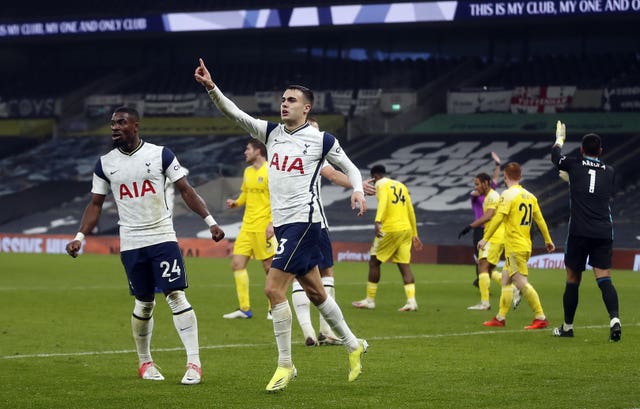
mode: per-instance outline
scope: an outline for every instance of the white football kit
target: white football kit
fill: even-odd
[[[320,170],[324,158],[345,171],[355,191],[363,192],[361,173],[343,151],[335,137],[328,133],[322,132],[306,123],[292,131],[287,130],[283,124],[277,124],[252,117],[241,110],[216,87],[208,93],[221,112],[234,121],[252,136],[265,143],[268,154],[268,174],[273,223],[275,227],[290,223],[305,222],[318,223],[322,221],[321,207],[318,201],[319,196],[317,180],[320,176]]]
[[[113,193],[118,210],[120,230],[120,250],[123,251],[145,247],[156,244],[171,241],[177,242],[169,208],[165,196],[165,180],[174,182],[187,175],[174,154],[168,148],[152,144],[141,140],[140,144],[133,152],[125,152],[117,148],[112,150],[97,161],[93,176],[92,193],[106,196],[110,188]]]

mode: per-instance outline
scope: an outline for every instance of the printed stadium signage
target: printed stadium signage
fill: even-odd
[[[495,90],[459,91],[450,91],[447,95],[447,113],[454,114],[485,113],[483,112],[508,112],[510,109],[513,90],[508,90]]]
[[[0,39],[7,38],[41,36],[77,36],[120,33],[180,32],[254,29],[283,29],[301,27],[335,26],[373,24],[399,24],[479,21],[483,20],[510,19],[544,20],[566,18],[589,18],[640,14],[640,0],[554,0],[540,1],[526,0],[522,1],[436,1],[363,4],[355,2],[349,5],[291,7],[256,9],[217,10],[196,12],[180,12],[139,16],[119,16],[100,18],[72,18],[53,20],[10,21],[4,16],[5,23],[0,24]]]
[[[564,110],[571,101],[576,91],[576,86],[543,86],[527,87],[524,86],[520,87],[516,87],[511,98],[511,113],[556,113]]]
[[[640,110],[640,86],[634,87],[605,88],[603,92],[603,109],[608,112],[613,111],[617,112],[624,111],[636,111]]]
[[[0,253],[30,253],[53,254],[66,254],[65,245],[72,239],[72,235],[32,235],[0,233]],[[412,262],[418,263],[441,264],[473,264],[473,259],[461,259],[460,254],[465,254],[470,252],[471,247],[467,246],[434,245],[426,244],[421,252],[412,252]],[[230,257],[233,249],[233,243],[225,239],[214,244],[210,239],[188,238],[178,238],[178,243],[183,254],[187,257],[202,257],[225,258]],[[370,243],[343,242],[337,241],[333,243],[334,259],[338,262],[368,262],[370,257],[369,253]],[[119,254],[119,238],[115,236],[89,236],[83,243],[80,253],[97,254]],[[633,250],[613,249],[613,268],[640,271],[640,255]],[[545,254],[539,249],[540,254],[531,257],[528,264],[530,268],[547,269],[564,269],[564,255],[560,253]]]

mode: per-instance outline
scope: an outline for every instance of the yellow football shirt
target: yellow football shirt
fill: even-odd
[[[375,221],[381,223],[381,228],[382,232],[389,232],[407,230],[411,230],[414,236],[418,236],[415,214],[411,199],[407,187],[400,182],[385,177],[377,181],[375,185],[378,204]]]
[[[546,244],[552,241],[545,221],[543,217],[536,197],[518,184],[510,187],[501,194],[497,213],[498,219],[495,221],[501,221],[504,225],[504,236],[506,253],[521,252],[532,252],[531,232],[532,220],[536,222],[543,236]],[[495,230],[492,226],[488,231],[485,227],[485,240],[489,239]]]
[[[500,201],[500,195],[492,188],[486,195],[483,204],[483,212],[486,214],[489,209],[494,209],[494,216],[485,223],[485,230],[489,228],[494,224],[498,224],[497,229],[491,238],[491,242],[496,243],[503,243],[504,239],[504,228],[502,223],[497,222],[497,217],[495,217],[497,213],[498,206]]]
[[[258,170],[252,166],[245,168],[241,189],[241,193],[237,200],[238,207],[245,205],[245,209],[242,222],[242,229],[248,232],[264,232],[267,226],[272,220],[270,205],[267,164],[265,162]]]

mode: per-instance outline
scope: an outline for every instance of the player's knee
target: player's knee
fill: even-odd
[[[285,292],[276,286],[272,286],[267,284],[264,290],[265,294],[273,306],[274,305],[283,302],[287,299]]]
[[[143,301],[135,298],[135,302],[133,312],[133,316],[141,320],[149,320],[152,316],[155,305],[155,301]]]
[[[243,263],[238,260],[232,259],[231,263],[231,267],[232,271],[236,271],[241,270],[244,268]]]
[[[277,293],[276,289],[274,287],[267,285],[265,285],[264,292],[267,297],[267,298],[271,300]]]
[[[180,290],[175,290],[168,294],[166,297],[167,302],[174,316],[193,309],[187,300],[184,291]]]

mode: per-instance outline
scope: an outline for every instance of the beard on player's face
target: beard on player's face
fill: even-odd
[[[112,139],[112,144],[114,148],[118,148],[127,151],[131,151],[137,147],[139,140],[136,133],[132,132],[129,130],[123,130],[116,134],[118,136],[114,139]]]
[[[120,148],[124,148],[128,145],[127,144],[121,137],[120,139],[112,140],[112,148],[115,149]]]

